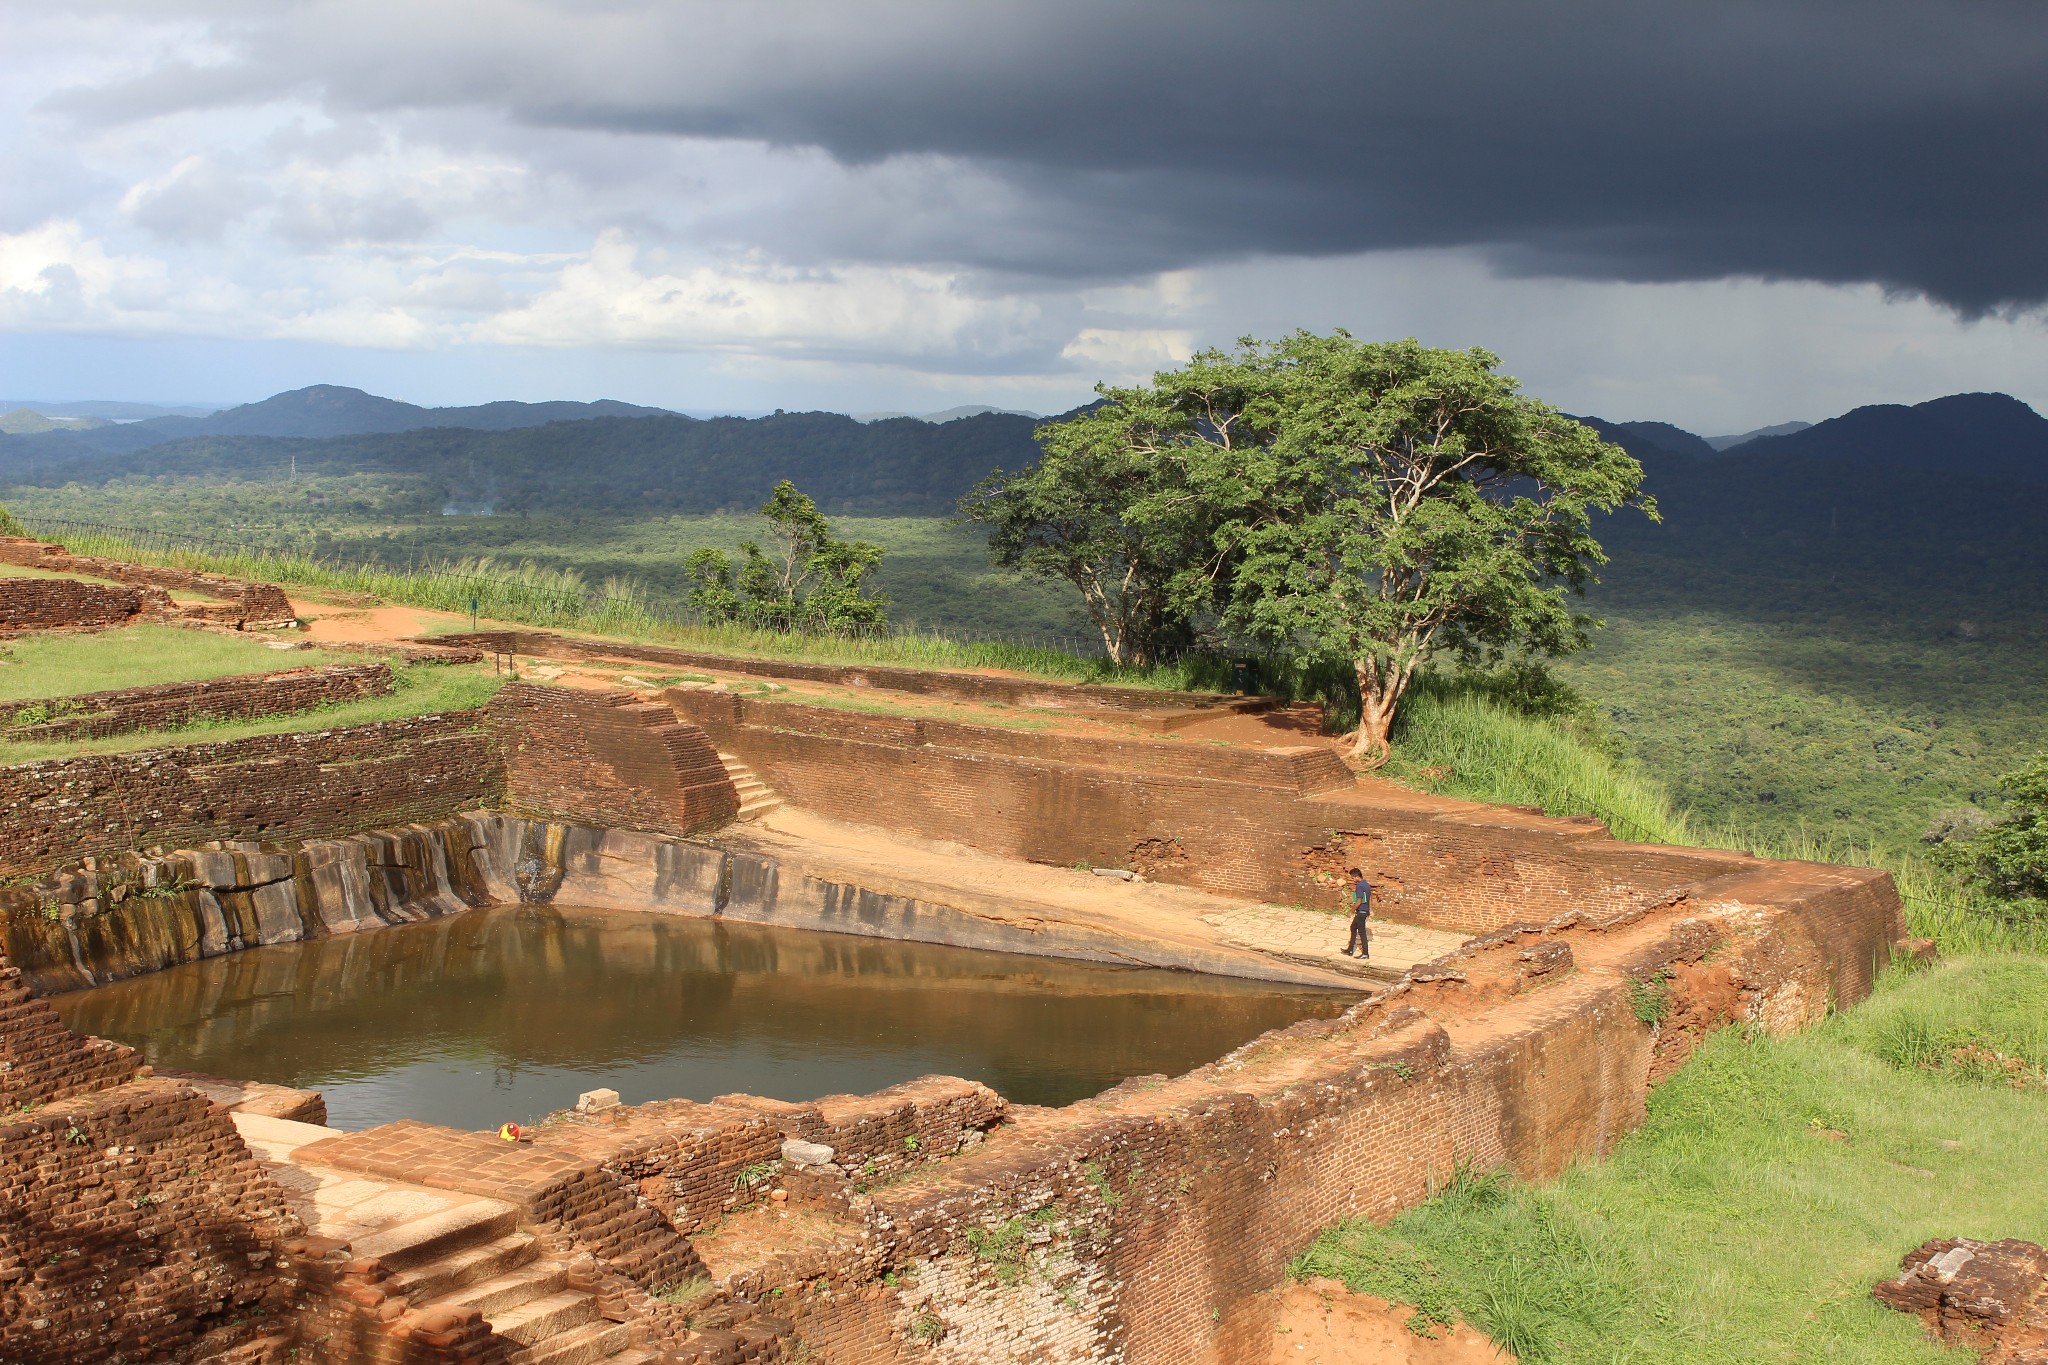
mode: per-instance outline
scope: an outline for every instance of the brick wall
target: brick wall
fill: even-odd
[[[0,767],[0,875],[37,871],[86,856],[151,846],[180,847],[221,839],[310,838],[434,820],[496,801],[503,787],[497,750],[478,712],[422,716],[333,730],[284,734],[117,754],[96,754]]]
[[[101,584],[62,578],[0,577],[0,633],[63,628],[97,628],[125,625],[145,617],[163,617],[170,610],[169,600],[160,590]]]
[[[1223,708],[1256,712],[1273,709],[1274,703],[1258,698],[1236,699],[1215,694],[1101,686],[938,670],[858,664],[828,664],[746,658],[662,646],[577,638],[539,631],[491,631],[432,637],[436,642],[471,645],[496,652],[544,656],[551,659],[631,660],[685,668],[887,690],[963,702],[1114,712],[1133,714]]]
[[[1755,865],[1738,853],[1618,844],[1595,822],[1560,821],[1509,809],[1432,798],[1390,787],[1323,791],[1317,769],[1280,754],[1263,773],[1250,756],[1183,750],[1174,741],[1102,742],[1069,737],[1035,756],[1007,732],[740,699],[724,694],[675,691],[667,697],[792,803],[835,818],[959,842],[1003,855],[1052,864],[1130,868],[1157,880],[1276,903],[1342,904],[1341,869],[1358,864],[1376,886],[1376,905],[1393,918],[1446,929],[1480,932],[1581,908],[1608,909],[1671,897],[1693,882]]]
[[[295,614],[283,590],[274,584],[249,582],[195,571],[140,565],[90,556],[74,555],[59,546],[18,537],[0,537],[0,562],[64,573],[77,573],[157,590],[155,596],[168,604],[165,591],[179,591],[215,598],[219,605],[181,610],[180,615],[246,627],[295,625]]]
[[[1283,1277],[1287,1263],[1320,1229],[1349,1216],[1386,1217],[1421,1200],[1460,1163],[1541,1180],[1605,1151],[1642,1121],[1646,1093],[1673,1029],[1641,1023],[1629,1005],[1630,980],[1671,971],[1675,1021],[1702,1005],[1682,996],[1699,970],[1725,971],[1738,990],[1708,1012],[1711,1027],[1742,1018],[1796,1025],[1822,1018],[1829,993],[1860,994],[1854,975],[1838,976],[1828,962],[1881,956],[1898,928],[1896,898],[1876,873],[1830,885],[1827,874],[1761,868],[1722,887],[1721,910],[1695,918],[1670,908],[1506,933],[1470,948],[1428,983],[1406,984],[1338,1019],[1294,1024],[1181,1078],[1141,1077],[1063,1110],[1019,1110],[983,1144],[865,1195],[831,1236],[762,1258],[747,1246],[769,1230],[736,1226],[696,1239],[714,1274],[739,1276],[825,1362],[1118,1359],[1136,1365],[1263,1360],[1271,1339],[1252,1334],[1240,1306]],[[1784,944],[1832,941],[1835,951],[1783,957]],[[905,1350],[918,1323],[937,1336],[927,1350]],[[887,1272],[896,1290],[885,1299],[864,1291]]]
[[[21,972],[0,953],[0,1114],[11,1113],[127,1082],[138,1067],[133,1048],[71,1034],[49,1003],[34,996]]]
[[[0,729],[0,738],[13,741],[81,739],[187,723],[196,719],[241,718],[293,714],[323,706],[391,694],[394,685],[389,664],[375,662],[176,682],[48,699],[43,704],[52,719]]]
[[[745,726],[913,747],[924,745],[1166,777],[1236,782],[1299,794],[1354,787],[1355,777],[1333,751],[1321,746],[1260,750],[1208,746],[1178,739],[1122,740],[1043,733],[933,719],[854,712],[794,702],[745,698],[730,693],[696,689],[670,689],[663,696],[675,710],[721,741],[737,727]]]
[[[487,707],[490,724],[502,747],[505,775],[504,808],[520,815],[621,829],[680,834],[729,821],[738,813],[738,797],[712,743],[700,728],[678,722],[671,708],[622,693],[584,691],[514,682],[503,688]]]
[[[8,1195],[0,1204],[0,1360],[93,1361],[220,1357],[223,1349],[254,1336],[265,1318],[289,1307],[297,1286],[290,1267],[276,1267],[273,1240],[300,1230],[280,1191],[248,1152],[227,1113],[190,1088],[165,1080],[140,1080],[0,1119],[0,1176]]]

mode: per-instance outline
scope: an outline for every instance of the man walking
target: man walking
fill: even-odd
[[[1353,881],[1350,898],[1352,911],[1350,937],[1343,955],[1369,959],[1371,902],[1372,888],[1359,868],[1354,867],[1346,870]]]

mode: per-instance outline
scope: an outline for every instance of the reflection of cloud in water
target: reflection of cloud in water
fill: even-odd
[[[140,1045],[153,1063],[324,1089],[336,1124],[355,1127],[405,1116],[476,1128],[540,1114],[601,1083],[639,1100],[743,1090],[792,1099],[871,1089],[933,1071],[979,1078],[1021,1103],[1066,1103],[1134,1074],[1185,1071],[1276,1025],[1342,1008],[1348,997],[1184,973],[1131,969],[693,919],[541,907],[509,907],[339,938],[232,954],[55,1000],[73,1027]]]

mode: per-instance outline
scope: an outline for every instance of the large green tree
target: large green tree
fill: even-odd
[[[1562,653],[1584,647],[1592,621],[1571,606],[1606,559],[1592,531],[1594,514],[1633,505],[1655,516],[1637,461],[1586,427],[1522,392],[1488,352],[1433,349],[1415,342],[1367,343],[1341,331],[1325,336],[1300,331],[1278,342],[1242,341],[1234,351],[1210,351],[1136,389],[1103,388],[1104,407],[1040,433],[1056,492],[1084,499],[1103,470],[1131,469],[1116,486],[1140,491],[1112,508],[1122,526],[1196,526],[1200,536],[1170,539],[1149,571],[1170,611],[1212,600],[1225,631],[1300,653],[1345,660],[1355,672],[1362,704],[1353,752],[1367,761],[1385,758],[1398,705],[1420,668],[1446,650],[1477,658]]]

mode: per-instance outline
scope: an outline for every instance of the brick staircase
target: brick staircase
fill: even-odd
[[[332,1128],[236,1113],[236,1128],[299,1208],[310,1231],[348,1243],[354,1258],[376,1262],[387,1275],[376,1288],[406,1301],[412,1314],[431,1319],[439,1308],[480,1312],[495,1334],[510,1344],[513,1365],[656,1365],[673,1359],[665,1353],[633,1344],[631,1325],[604,1319],[596,1296],[572,1285],[569,1265],[543,1254],[535,1237],[518,1229],[518,1209],[502,1200],[405,1184],[299,1160],[298,1149],[334,1136]]]
[[[512,1359],[520,1365],[588,1365],[605,1360],[613,1365],[648,1365],[668,1358],[658,1352],[631,1344],[630,1325],[603,1319],[595,1297],[570,1285],[567,1265],[542,1255],[534,1237],[515,1229],[513,1212],[507,1207],[502,1215],[475,1220],[458,1234],[431,1235],[407,1244],[408,1224],[355,1244],[357,1255],[376,1255],[393,1274],[385,1286],[404,1296],[423,1314],[445,1307],[480,1311],[496,1335],[514,1344]]]
[[[740,805],[736,820],[751,821],[784,804],[783,799],[763,782],[751,769],[732,754],[720,750],[718,757],[725,768],[738,794]]]

